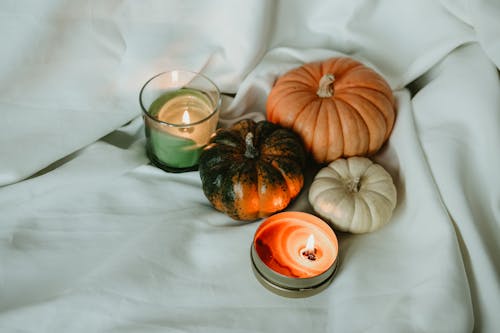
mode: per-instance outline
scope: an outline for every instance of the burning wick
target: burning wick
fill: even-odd
[[[309,260],[314,261],[318,258],[316,258],[316,253],[317,251],[315,247],[314,248],[315,243],[314,236],[315,235],[311,234],[308,239],[306,245],[305,250],[304,248],[301,252],[301,255],[305,257]]]
[[[182,117],[182,124],[185,125],[189,125],[190,123],[190,119],[189,112],[186,110],[184,110]],[[182,127],[178,129],[182,132],[186,132],[191,133],[194,129],[195,128],[189,127]]]

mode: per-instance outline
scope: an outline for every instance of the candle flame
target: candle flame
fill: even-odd
[[[312,233],[308,238],[306,245],[306,247],[301,251],[301,255],[305,258],[311,261],[315,261],[317,259],[316,254],[315,241],[314,236]]]
[[[186,110],[185,110],[182,117],[182,123],[186,125],[189,124],[190,124],[190,119],[189,112]]]
[[[315,241],[314,236],[312,233],[308,238],[306,245],[305,250],[306,251],[314,253],[315,247]]]

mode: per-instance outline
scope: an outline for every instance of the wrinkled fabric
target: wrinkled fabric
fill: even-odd
[[[330,1],[326,2],[282,1],[57,1],[7,1],[0,3],[0,36],[4,44],[0,53],[0,315],[0,332],[495,332],[500,330],[500,258],[500,176],[500,79],[500,5],[496,0],[460,1]],[[261,222],[241,223],[213,209],[203,193],[198,171],[169,174],[151,165],[145,154],[144,128],[138,101],[139,90],[147,79],[166,69],[185,69],[202,72],[213,80],[224,94],[219,126],[226,127],[243,118],[265,120],[265,101],[276,78],[301,64],[337,56],[351,56],[379,72],[393,89],[397,104],[397,119],[389,141],[372,158],[392,175],[398,192],[398,204],[389,223],[374,233],[355,235],[338,232],[341,262],[331,287],[312,297],[300,299],[283,298],[264,289],[253,275],[249,252],[254,232]],[[301,195],[286,209],[313,212],[306,196],[316,169],[309,167]]]

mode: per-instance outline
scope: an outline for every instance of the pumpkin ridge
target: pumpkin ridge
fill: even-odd
[[[279,171],[282,177],[286,183],[287,185],[287,193],[291,199],[289,200],[293,200],[300,192],[303,186],[303,179],[299,183],[297,187],[294,180],[295,179],[298,173],[294,173],[289,176],[288,173],[292,173],[291,172],[290,168],[286,171],[281,164],[276,160],[272,160],[270,164],[277,170]],[[297,166],[297,170],[302,170],[302,169],[298,164]],[[286,167],[286,162],[285,165]]]
[[[327,112],[324,113],[326,114],[325,116],[326,120],[325,121],[327,128],[327,129],[325,132],[325,137],[324,139],[326,143],[330,142],[330,132],[328,126],[330,123],[330,114],[329,110],[326,110],[326,105],[324,108],[323,103],[325,101],[321,101],[320,111],[321,110],[325,109]],[[330,152],[329,146],[326,150],[325,148],[325,154],[323,160],[326,160],[328,157],[328,155]]]
[[[308,84],[304,83],[304,80],[300,81],[300,79],[298,78],[284,78],[283,80],[279,82],[280,84],[284,83],[291,84],[295,84],[299,86],[305,90],[310,91],[311,89],[311,88],[310,84]],[[287,87],[289,89],[293,89],[295,92],[296,88],[294,87]]]
[[[210,170],[211,168],[210,173],[204,172],[203,171],[204,175],[206,175],[210,176],[210,174],[211,173],[215,173],[215,172],[219,173],[220,172],[224,173],[228,172],[231,167],[230,161],[225,160],[227,161],[222,161],[220,162],[216,165],[211,167]]]
[[[325,141],[329,147],[331,146],[330,143],[330,131],[326,130],[328,131],[325,131]],[[323,112],[325,113],[326,121],[327,127],[330,121],[330,112]],[[324,156],[323,160],[327,160],[329,152],[329,148],[325,150]],[[323,109],[323,102],[322,100],[321,109],[322,111]]]
[[[220,188],[219,186],[219,191],[217,196],[220,197],[220,203],[218,203],[222,209],[222,211],[232,217],[238,216],[237,211],[235,200],[236,200],[236,194],[233,186],[234,182],[235,174],[234,170],[228,170],[226,177],[222,177],[222,182]],[[238,167],[241,167],[241,163]]]
[[[263,161],[267,163],[271,163],[273,160],[278,159],[286,159],[288,163],[296,164],[300,169],[304,169],[303,168],[299,162],[297,160],[298,157],[296,156],[285,155],[271,154],[266,154],[265,157],[262,158],[262,162]]]
[[[257,217],[259,208],[258,205],[254,210],[250,210],[249,206],[253,203],[247,198],[245,194],[252,193],[257,193],[257,188],[255,184],[254,179],[257,177],[256,172],[256,168],[255,161],[251,161],[247,159],[236,172],[236,176],[237,182],[233,182],[233,187],[237,185],[242,187],[242,195],[234,201],[234,208],[236,211],[236,216],[248,218],[252,219]],[[247,185],[250,188],[246,188]],[[253,173],[250,175],[249,173]]]
[[[349,72],[359,66],[363,66],[361,63],[353,59],[346,57],[336,57],[338,58],[333,58],[329,61],[326,61],[322,68],[324,73],[330,72],[339,77],[350,74]]]
[[[351,82],[347,83],[343,82],[341,78],[339,76],[339,80],[337,82],[338,84],[336,88],[337,91],[348,90],[352,88],[358,88],[360,87],[378,92],[384,95],[384,96],[388,96],[387,91],[381,90],[383,89],[378,89],[372,86],[366,84],[366,82]]]
[[[302,83],[303,85],[305,80],[307,86],[308,86],[317,80],[316,79],[315,77],[312,73],[302,67],[305,67],[303,66],[300,67],[296,68],[290,70],[281,76],[276,82],[275,86],[285,84],[285,86],[288,82],[295,81],[301,81],[302,79]]]
[[[374,227],[372,221],[375,221],[375,216],[372,210],[372,208],[364,198],[358,197],[357,199],[358,202],[363,204],[367,209],[369,214],[370,214],[370,218],[366,220],[370,221],[370,226],[368,229],[370,232]]]
[[[334,98],[326,100],[324,98],[323,101],[325,107],[326,108],[322,110],[327,114],[326,120],[328,129],[325,134],[328,139],[327,143],[328,147],[325,161],[334,160],[339,157],[343,155],[344,151],[344,135],[341,121],[338,109]]]
[[[387,125],[390,121],[390,120],[384,112],[373,102],[368,98],[362,95],[361,93],[350,90],[351,91],[346,91],[342,93],[345,94],[349,94],[357,96],[357,97],[361,98],[372,105],[384,118]]]
[[[293,161],[297,163],[297,159],[301,160],[303,159],[302,154],[297,154],[296,152],[290,151],[292,152],[284,151],[275,151],[277,150],[271,148],[261,147],[260,154],[262,156],[276,158],[293,158]],[[290,140],[286,140],[286,142],[279,142],[275,143],[278,148],[277,149],[291,149],[295,148],[290,146],[295,146],[294,142],[291,138]],[[266,143],[264,144],[268,145],[270,144]]]
[[[362,123],[364,122],[362,117],[356,112],[352,112],[353,107],[349,104],[340,99],[336,98],[335,103],[337,104],[337,108],[339,108],[338,103],[344,103],[349,108],[346,110],[344,110],[345,116],[348,117],[347,115],[351,115],[353,119],[350,120],[352,126],[356,127],[353,133],[357,134],[356,140],[351,140],[357,143],[356,147],[349,146],[350,150],[354,151],[354,153],[350,151],[346,154],[346,143],[349,143],[344,139],[344,156],[354,156],[360,154],[366,154],[369,150],[370,138],[369,131],[368,134],[360,129],[359,123],[363,124],[365,129],[366,129],[367,125]],[[367,135],[367,142],[363,142],[364,140],[363,135]],[[339,111],[339,119],[343,119],[342,118]],[[343,121],[342,126],[344,132],[344,123]],[[361,122],[359,121],[358,117],[361,118]],[[345,124],[347,127],[347,118]],[[355,136],[352,133],[351,136]],[[346,128],[345,130],[350,130]],[[344,134],[344,138],[346,137]]]
[[[339,76],[337,84],[337,89],[341,90],[346,89],[357,87],[362,87],[375,90],[387,96],[392,96],[392,89],[382,76],[370,68],[363,65],[361,65],[353,68],[347,73],[343,76]]]
[[[343,195],[341,199],[337,201],[331,199],[329,198],[338,192],[342,195],[344,190],[341,186],[336,188],[326,188],[323,190],[319,192],[317,192],[315,197],[310,199],[317,200],[323,200],[327,202],[329,202],[338,207],[344,201],[345,201],[347,196]],[[322,197],[325,196],[325,198]]]
[[[237,131],[219,131],[219,133],[210,140],[210,145],[215,145],[219,146],[215,148],[221,149],[225,148],[234,150],[236,152],[240,153],[242,152],[240,148],[243,141],[242,141],[241,137]]]
[[[351,71],[350,70],[350,75],[366,75],[369,80],[373,80],[377,81],[385,88],[391,90],[388,84],[382,76],[378,72],[371,68],[367,66],[359,64],[361,65],[359,66],[353,67]]]
[[[344,177],[348,176],[347,159],[343,158],[342,158],[328,164],[328,168],[335,170],[338,174],[339,174],[340,178],[346,178]]]
[[[345,196],[343,196],[341,200],[335,203],[335,206],[338,207],[345,201],[352,198],[353,196],[353,194],[348,195],[347,193]],[[348,210],[353,214],[348,214],[351,215],[347,218],[351,221],[355,213],[355,201],[350,199],[351,203],[350,205],[352,209]],[[325,189],[325,190],[320,193],[322,194],[327,192],[332,189]]]
[[[345,145],[344,126],[344,122],[340,114],[336,99],[332,99],[337,115],[337,117],[341,131],[340,130],[342,145],[342,151],[341,156],[345,154]]]
[[[317,160],[325,160],[328,154],[328,146],[329,148],[328,141],[328,132],[326,129],[326,138],[318,134],[319,130],[315,130],[313,136],[313,144],[316,148],[314,152],[313,151],[314,155],[318,155],[318,151],[322,153],[322,156],[318,156]],[[314,122],[315,126],[314,129],[320,129],[320,121],[321,115],[325,112],[323,112],[323,104],[324,98],[320,98],[320,103],[317,110],[316,114],[316,118]],[[317,149],[321,146],[326,143],[326,149]],[[324,123],[325,126],[329,123]]]
[[[345,189],[345,185],[343,181],[339,178],[335,178],[335,176],[330,176],[332,177],[316,177],[314,180],[315,186],[319,186],[326,187],[319,193],[323,193],[325,191],[330,190],[334,191],[339,190],[343,190]]]
[[[378,105],[369,98],[365,96],[356,88],[352,89],[352,88],[347,91],[343,92],[343,94],[352,94],[358,96],[363,99],[370,103],[375,107],[377,111],[381,113],[385,120],[387,129],[386,133],[384,137],[384,143],[388,138],[392,130],[394,125],[396,114],[394,103],[389,97],[378,91],[371,89],[363,87],[357,87],[357,88],[370,90],[371,91],[377,93],[377,97],[380,99],[382,98],[386,100],[390,106],[387,113],[383,111],[384,108]]]
[[[337,96],[337,99],[343,102],[347,105],[348,105],[350,109],[358,115],[362,120],[362,122],[365,126],[368,133],[368,138],[367,147],[366,151],[370,152],[371,151],[370,146],[372,143],[372,135],[370,129],[370,128],[366,122],[365,118],[363,116],[359,110],[350,103],[350,101],[346,101],[346,100]],[[358,129],[359,131],[359,126]]]
[[[296,108],[297,110],[294,115],[294,121],[290,124],[286,126],[289,127],[293,128],[294,124],[296,120],[302,112],[311,103],[316,99],[315,97],[311,95],[309,96],[309,92],[293,90],[289,94],[280,96],[280,98],[275,107],[274,110],[278,109],[279,105],[285,102],[286,102],[288,98],[289,100],[291,95],[300,93],[301,94],[306,94],[308,96],[308,101],[304,103],[300,109]],[[278,122],[281,122],[282,117],[278,111]],[[303,100],[306,100],[305,96]]]
[[[321,76],[316,75],[316,73],[314,73],[312,69],[317,63],[309,63],[311,64],[307,64],[301,67],[304,71],[305,73],[309,74],[309,78],[312,79],[313,83],[314,81],[316,86],[317,85]]]
[[[360,89],[364,89],[372,91],[376,93],[377,93],[379,98],[384,98],[388,103],[390,105],[394,108],[394,100],[388,97],[394,96],[392,94],[392,92],[389,96],[383,92],[379,90],[369,87],[359,85],[355,87],[349,87],[347,92],[346,92],[363,96],[364,95],[360,92],[356,90]]]
[[[387,182],[388,178],[381,178],[375,181],[370,181],[364,183],[367,185],[371,185],[369,186],[374,185],[380,183]]]
[[[298,94],[310,94],[311,89],[309,88],[304,88],[296,89],[292,87],[286,87],[280,92],[279,97],[282,99],[290,98],[291,96],[292,98],[295,97],[291,95]],[[313,97],[311,96],[310,98],[312,99]],[[277,104],[279,103],[278,101]]]
[[[346,164],[349,171],[349,174],[354,175],[353,169],[352,166],[353,163],[356,163],[356,159],[357,160],[361,159],[358,157],[354,157],[356,158],[346,160]],[[369,160],[368,159],[369,163],[363,163],[364,165],[362,172],[360,172],[359,176],[360,178],[364,176],[365,176],[366,172],[373,166],[373,162],[371,160]],[[367,161],[363,159],[362,159],[360,160],[363,161]]]
[[[347,120],[344,120],[339,109],[338,100],[336,97],[335,99],[333,99],[338,116],[338,121],[339,119],[340,126],[342,133],[342,143],[343,141],[342,155],[345,155],[346,146],[346,142],[344,132],[347,130],[343,127],[347,126]]]
[[[335,176],[339,177],[337,178],[342,178],[342,177],[341,173],[336,170],[332,165],[328,165],[328,168],[326,170],[330,171],[335,173]],[[322,176],[322,178],[328,178],[332,176],[330,175],[324,175],[326,176]],[[319,172],[318,175],[320,175]]]
[[[280,172],[283,178],[286,182],[289,190],[296,187],[294,184],[297,178],[301,184],[297,192],[294,196],[299,193],[304,181],[302,176],[304,168],[302,164],[292,157],[284,156],[278,156],[276,159],[269,155],[261,160],[262,163],[266,163],[274,168]],[[293,182],[292,186],[289,185]]]
[[[388,207],[394,208],[395,206],[392,202],[390,198],[386,195],[376,191],[369,189],[362,188],[362,189],[364,192],[368,192],[372,193],[381,198],[390,206]]]
[[[216,173],[210,173],[203,176],[205,180],[202,187],[204,193],[209,199],[213,203],[217,210],[223,210],[222,206],[221,201],[220,187],[222,186],[223,180],[221,175]]]
[[[308,106],[310,110],[309,109],[309,113],[311,113],[310,118],[310,122],[314,124],[314,125],[317,125],[319,116],[320,116],[322,110],[321,107],[322,104],[324,99],[322,98],[315,98],[310,102]],[[311,130],[312,138],[311,142],[314,142],[315,131],[316,130]],[[314,143],[311,145],[314,146]],[[318,127],[314,127],[315,129]]]
[[[206,174],[206,169],[210,169],[211,171],[220,169],[229,168],[231,163],[234,161],[223,157],[228,154],[233,154],[240,155],[240,152],[236,150],[232,147],[211,144],[204,150],[200,160],[204,167],[200,168],[200,174]]]
[[[344,75],[351,75],[352,73],[357,71],[360,70],[366,69],[366,66],[359,62],[355,61],[354,60],[352,66],[349,67],[344,70]]]
[[[283,177],[280,171],[275,169],[273,165],[264,161],[260,161],[256,163],[257,181],[257,190],[259,202],[259,211],[265,213],[266,216],[269,212],[264,208],[271,206],[273,211],[277,210],[281,210],[285,208],[288,204],[290,200],[289,190],[288,187],[282,186],[281,187],[284,191],[286,195],[277,196],[277,198],[281,198],[286,197],[280,207],[276,208],[274,202],[269,203],[266,199],[270,199],[267,196],[268,191],[275,191],[277,188],[267,188],[268,186],[272,186],[276,184],[280,184],[280,182],[274,178],[279,175],[281,181],[286,183],[286,181]],[[273,177],[273,180],[268,177]],[[261,190],[264,188],[264,191]]]
[[[311,109],[311,104],[315,102],[318,99],[314,98],[308,102],[303,105],[301,109],[297,112],[293,122],[292,121],[291,128],[294,129],[297,133],[302,133],[302,131],[297,130],[296,124],[299,119],[300,115],[307,109]],[[312,143],[313,142],[302,139],[308,151],[311,151],[312,147]],[[304,135],[305,134],[300,135],[303,137]]]
[[[341,95],[336,97],[341,100],[345,103],[349,105],[363,120],[366,126],[369,135],[368,148],[368,152],[374,152],[378,150],[382,145],[386,136],[388,127],[384,117],[382,116],[383,120],[382,123],[378,124],[376,117],[370,115],[371,110],[365,111],[366,112],[360,111],[360,107],[355,107],[349,99],[347,99]],[[380,128],[379,124],[385,127],[384,133],[382,136],[378,136],[378,132]],[[372,143],[375,146],[371,147]],[[368,125],[372,123],[374,125]],[[343,94],[348,94],[347,92]],[[373,106],[371,102],[369,103]]]

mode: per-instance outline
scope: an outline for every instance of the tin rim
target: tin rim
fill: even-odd
[[[255,249],[253,241],[252,244],[250,254],[252,263],[252,267],[254,274],[259,282],[267,289],[272,292],[281,296],[293,298],[299,298],[312,296],[326,289],[332,282],[337,270],[339,258],[337,253],[337,257],[331,266],[323,273],[311,278],[296,278],[285,276],[270,269],[260,258]]]

